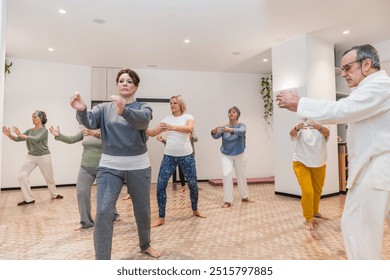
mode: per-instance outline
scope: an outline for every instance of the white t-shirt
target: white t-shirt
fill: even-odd
[[[149,167],[150,167],[150,163],[149,159],[148,152],[145,153],[140,155],[134,156],[116,156],[108,155],[103,153],[100,160],[99,166],[106,167],[111,169],[122,170],[124,171],[129,170],[136,170],[145,169]]]
[[[298,161],[302,163],[308,167],[319,167],[323,166],[326,162],[327,158],[327,144],[328,138],[324,137],[317,129],[303,128],[298,133],[296,138],[292,138],[297,140],[296,148],[293,157],[293,161]]]
[[[167,131],[166,135],[166,144],[164,150],[164,154],[171,156],[184,156],[192,154],[193,151],[190,140],[190,133],[184,133],[173,131]],[[186,126],[189,120],[194,120],[193,116],[188,114],[184,114],[177,117],[170,115],[164,118],[161,122],[163,122],[175,126]]]

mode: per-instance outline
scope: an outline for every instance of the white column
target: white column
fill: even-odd
[[[298,88],[298,95],[319,99],[330,99],[335,100],[336,95],[335,92],[334,47],[332,43],[323,40],[309,35],[303,35],[273,48],[272,49],[273,89],[274,95],[280,90],[294,88]],[[299,121],[295,113],[283,109],[279,109],[275,103],[273,116],[274,124],[275,154],[275,192],[283,194],[300,196],[301,191],[292,168],[292,158],[295,147],[295,142],[291,141],[289,134],[290,129]],[[328,144],[327,174],[323,191],[323,195],[339,193],[338,168],[337,131],[337,127],[333,125],[330,128],[330,137]]]
[[[0,123],[1,127],[3,126],[4,106],[4,85],[5,79],[4,80],[5,49],[6,33],[7,11],[7,0],[0,0],[0,43],[1,41],[0,50],[0,61],[1,65],[0,70]],[[4,137],[0,137],[0,198],[1,196],[1,191],[2,179],[1,175],[2,165],[2,138]]]

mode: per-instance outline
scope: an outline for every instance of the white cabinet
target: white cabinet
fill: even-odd
[[[117,95],[116,79],[118,72],[122,69],[120,68],[107,68],[107,87],[106,96],[108,97],[105,99],[111,101],[111,95]]]
[[[341,75],[341,68],[337,67],[335,67],[335,71],[336,89],[336,100],[346,97],[350,94],[350,87],[349,89],[348,84],[345,80]]]
[[[338,149],[339,155],[338,153],[339,176],[339,189],[341,193],[346,193],[346,184],[348,176],[348,158],[347,149],[346,136],[348,124],[338,124],[337,127],[338,141],[339,141],[338,145]],[[336,100],[338,100],[349,96],[350,90],[346,81],[341,75],[341,68],[335,67],[336,83]]]
[[[116,77],[117,73],[122,69],[119,68],[95,67],[93,67],[91,73],[92,77],[91,78],[91,101],[111,101],[111,95],[115,95],[117,93],[116,88]]]
[[[92,68],[91,75],[91,100],[102,101],[106,100],[107,79],[107,68]]]
[[[341,68],[337,67],[335,67],[336,89],[336,100],[338,100],[349,96],[350,92],[350,88],[349,88],[347,83],[343,77],[341,75]],[[347,125],[348,124],[338,124],[337,126],[337,130],[338,136],[340,136],[342,140],[342,141],[346,141]]]

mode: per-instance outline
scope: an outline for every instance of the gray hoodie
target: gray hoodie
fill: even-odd
[[[116,106],[115,102],[102,103],[96,106],[91,110],[77,111],[76,117],[78,121],[86,127],[92,129],[101,129],[101,137],[103,142],[102,151],[105,154],[115,156],[134,156],[143,154],[147,152],[147,144],[146,146],[147,137],[144,131],[147,129],[152,118],[152,108],[146,104],[137,101],[126,105],[122,115],[118,115],[116,111]]]

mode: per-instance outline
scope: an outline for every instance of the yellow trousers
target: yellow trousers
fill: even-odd
[[[313,216],[319,213],[319,205],[326,174],[326,164],[321,167],[317,167],[313,168],[307,167],[302,163],[297,161],[293,161],[293,168],[299,184],[301,188],[302,192],[301,199],[301,203],[304,217],[308,222],[313,220]]]

